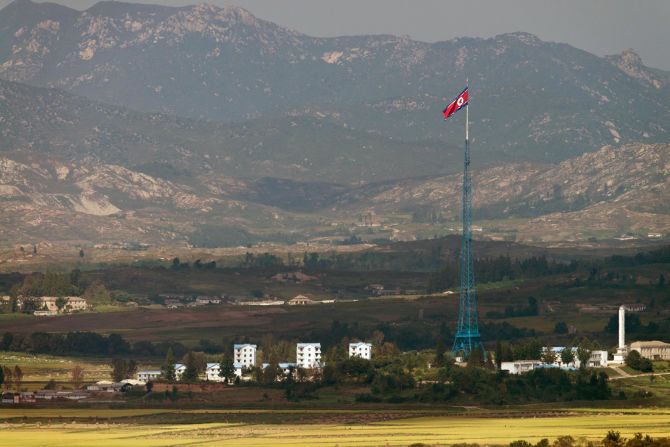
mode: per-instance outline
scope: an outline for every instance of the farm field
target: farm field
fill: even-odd
[[[102,447],[122,446],[127,447],[153,447],[183,445],[270,446],[379,446],[405,446],[415,443],[434,445],[448,445],[460,443],[476,443],[488,445],[502,445],[521,438],[535,443],[543,438],[553,439],[565,435],[592,440],[602,439],[608,430],[616,430],[628,438],[638,431],[656,437],[667,436],[670,432],[670,410],[623,411],[619,410],[578,410],[540,417],[513,418],[509,417],[435,416],[412,417],[411,411],[395,419],[366,422],[365,412],[359,412],[361,422],[338,422],[337,416],[330,423],[326,411],[318,423],[260,423],[258,417],[270,417],[274,412],[246,413],[255,416],[252,422],[224,422],[229,411],[208,411],[221,415],[222,422],[176,425],[113,423],[115,417],[122,417],[126,421],[147,416],[153,410],[18,410],[0,410],[0,419],[23,417],[37,417],[50,418],[47,424],[35,422],[18,423],[11,421],[2,424],[0,438],[4,444],[18,447],[35,445],[50,446],[66,445],[73,447],[95,445]],[[109,419],[98,423],[83,423],[76,420],[77,415],[96,416],[98,411],[100,417]],[[341,412],[334,411],[332,415],[336,416]],[[198,413],[186,411],[180,414]]]

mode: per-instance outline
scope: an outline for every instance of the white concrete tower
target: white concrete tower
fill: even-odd
[[[618,318],[618,344],[617,351],[614,355],[612,363],[619,364],[623,364],[627,355],[627,347],[625,343],[625,317],[626,307],[622,304],[619,309]]]
[[[624,305],[619,306],[618,319],[618,349],[620,350],[624,350],[626,346],[625,343],[625,313],[626,309]]]

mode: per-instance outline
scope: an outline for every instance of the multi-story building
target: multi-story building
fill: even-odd
[[[234,347],[233,361],[242,365],[243,367],[248,368],[254,367],[256,364],[256,355],[257,345],[251,344],[234,344],[233,349]]]
[[[362,342],[349,343],[349,357],[358,357],[369,360],[371,359],[372,351],[372,346],[370,343]]]
[[[297,362],[296,360],[297,367],[305,369],[321,368],[321,347],[320,343],[297,343],[296,352]]]

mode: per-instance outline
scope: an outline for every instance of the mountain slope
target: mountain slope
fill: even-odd
[[[649,232],[669,233],[670,227],[670,206],[666,200],[670,195],[670,144],[649,145],[632,144],[615,148],[608,146],[557,165],[511,164],[475,171],[473,178],[474,190],[473,204],[475,221],[487,222],[485,226],[498,228],[501,233],[513,233],[515,240],[559,240],[563,238],[585,238],[585,235],[616,236],[630,231],[645,235]],[[439,215],[452,222],[458,222],[460,209],[461,179],[459,175],[426,179],[410,179],[400,182],[366,186],[339,196],[336,214],[349,216],[373,212],[381,221],[398,221],[398,215]]]
[[[221,8],[204,4],[177,8],[104,1],[83,12],[19,0],[0,10],[0,78],[60,88],[94,99],[138,110],[225,121],[291,112],[345,124],[362,132],[392,136],[407,142],[425,141],[459,143],[463,137],[460,124],[440,122],[440,111],[450,95],[455,93],[469,76],[472,88],[472,139],[484,159],[553,162],[563,160],[607,144],[667,142],[670,119],[670,80],[663,72],[645,67],[631,51],[605,59],[563,44],[545,42],[525,33],[506,34],[489,39],[465,38],[431,44],[394,36],[359,36],[332,38],[313,38],[258,19],[244,9],[230,6]]]
[[[302,181],[319,181],[354,183],[456,171],[460,157],[458,147],[446,153],[443,146],[427,142],[408,143],[354,129],[320,117],[292,116],[254,120],[239,124],[218,124],[155,114],[144,114],[92,101],[57,90],[41,88],[0,80],[0,152],[12,153],[17,151],[33,154],[40,153],[73,161],[91,160],[120,165],[161,177],[188,182],[188,177],[217,175],[249,178],[276,177]]]

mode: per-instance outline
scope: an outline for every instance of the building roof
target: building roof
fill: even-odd
[[[280,362],[279,364],[278,362],[278,366],[283,369],[286,369],[292,366],[295,367],[296,365],[296,363],[288,362]],[[268,363],[263,363],[262,366],[263,369],[267,368],[270,364]]]
[[[299,342],[298,344],[297,342],[297,347],[301,347],[316,346],[320,347],[322,345],[319,343],[307,343]]]
[[[250,344],[246,343],[248,344],[235,344],[233,345],[234,349],[241,349],[245,347],[251,347],[254,349],[258,348],[256,347],[258,346],[254,344]]]
[[[353,342],[348,345],[352,346],[371,346],[371,343],[365,342]]]
[[[670,348],[670,344],[662,341],[654,340],[652,341],[637,341],[630,344],[631,348]]]

